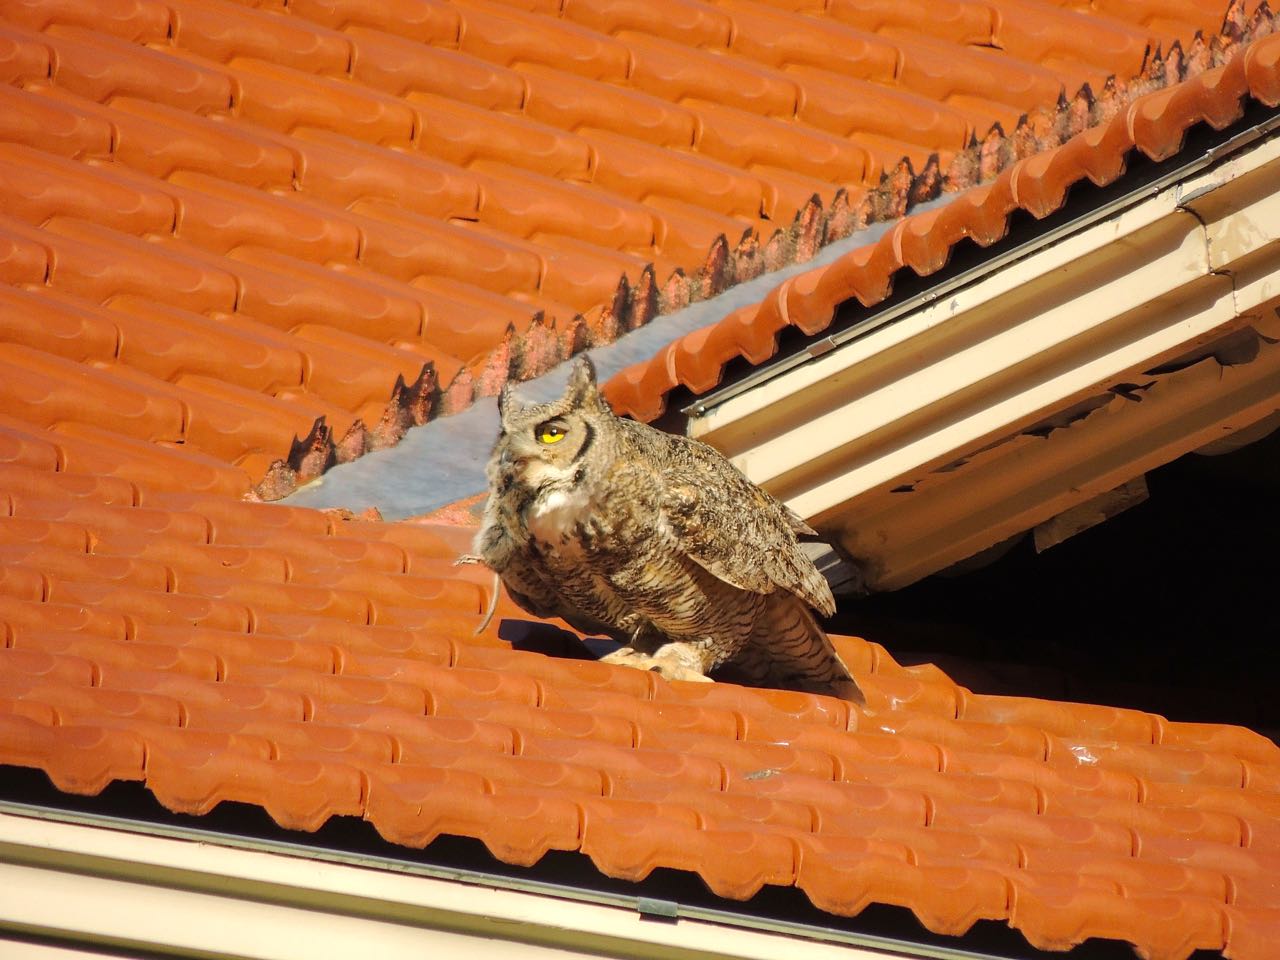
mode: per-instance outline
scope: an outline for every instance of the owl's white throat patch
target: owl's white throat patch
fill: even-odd
[[[586,508],[589,501],[589,494],[585,488],[578,486],[569,488],[553,488],[540,495],[528,511],[527,528],[530,534],[539,541],[555,546],[571,542],[571,534],[580,516]]]

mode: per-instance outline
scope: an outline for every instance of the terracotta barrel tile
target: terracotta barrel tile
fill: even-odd
[[[470,771],[484,777],[496,789],[511,795],[521,792],[556,794],[568,793],[601,796],[606,790],[605,774],[593,765],[577,762],[562,762],[555,753],[556,741],[546,741],[547,749],[537,755],[515,755],[486,751],[478,752],[468,746],[447,744],[443,741],[406,742],[407,751],[402,763],[423,763],[432,767]],[[538,738],[531,738],[530,743],[542,743]]]
[[[0,713],[0,756],[5,763],[42,769],[59,789],[69,793],[95,795],[113,780],[142,780],[144,749],[141,740],[130,732],[93,726],[45,727],[21,716]]]
[[[1247,842],[1246,829],[1238,816],[1224,812],[1132,802],[1115,799],[1078,796],[1066,797],[1049,795],[1046,800],[1044,813],[1082,817],[1115,824],[1131,829],[1135,833],[1139,854],[1150,842],[1170,838],[1192,838],[1202,842],[1239,846]]]
[[[73,686],[14,675],[0,678],[0,687],[8,697],[44,704],[52,708],[60,725],[93,725],[117,719],[127,724],[145,722],[177,727],[183,718],[183,708],[178,700],[165,695],[105,689],[99,687]]]
[[[912,767],[899,767],[869,764],[846,767],[842,772],[842,781],[919,792],[927,796],[935,811],[954,805],[962,807],[976,805],[1020,810],[1027,813],[1039,813],[1039,793],[1035,786],[1020,780],[1008,779],[996,776],[961,773],[950,769],[940,772]]]
[[[654,250],[655,218],[645,207],[630,201],[601,197],[597,192],[578,185],[565,183],[530,172],[497,169],[490,165],[483,165],[484,202],[480,214],[481,222],[518,236],[535,240],[544,234],[565,236],[598,244],[607,248],[641,254]]]
[[[535,64],[521,64],[518,68],[527,87],[522,109],[529,117],[562,129],[578,131],[585,128],[605,131],[641,142],[665,147],[688,148],[695,142],[696,119],[690,110],[646,93],[565,75],[549,67],[541,67]]]
[[[1230,890],[1227,878],[1223,873],[1214,870],[1133,858],[1105,857],[1091,851],[1064,851],[1028,846],[1024,846],[1022,867],[1030,872],[1056,872],[1102,878],[1116,884],[1122,893],[1128,896],[1165,895],[1199,897],[1221,903],[1227,903]]]
[[[755,115],[787,120],[795,119],[800,101],[800,91],[793,79],[784,73],[737,58],[721,56],[690,49],[682,44],[635,34],[629,34],[623,39],[632,55],[632,65],[628,81],[639,90],[679,104],[691,100],[708,101],[740,109]]]
[[[147,785],[164,807],[179,813],[205,814],[224,800],[263,806],[276,822],[287,829],[315,831],[334,815],[360,815],[364,812],[363,779],[354,767],[334,762],[271,760],[258,759],[243,751],[238,754],[192,750],[156,749],[148,756]]]
[[[637,201],[646,202],[655,194],[682,201],[720,214],[753,218],[759,217],[764,207],[762,184],[759,179],[725,164],[704,158],[672,151],[668,148],[638,142],[630,138],[607,132],[589,131],[582,134],[596,156],[592,182]]]
[[[399,683],[354,676],[334,675],[290,668],[245,666],[237,671],[238,682],[273,690],[290,691],[302,695],[308,702],[329,701],[375,706],[382,705],[420,715],[426,712],[426,699],[421,689],[405,683]]]
[[[1064,10],[1015,2],[995,5],[999,9],[1007,6],[1006,14],[997,19],[994,34],[995,45],[1021,59],[1028,60],[1055,69],[1079,72],[1082,68],[1100,75],[1132,76],[1141,66],[1147,43],[1147,32],[1124,23]]]
[[[898,84],[923,96],[957,106],[976,99],[984,101],[982,113],[988,122],[1000,118],[1002,105],[1015,111],[1010,119],[1016,122],[1018,114],[1055,102],[1064,83],[1060,74],[1032,62],[1011,58],[998,51],[981,47],[956,48],[921,36],[915,37],[902,36],[895,37],[902,57],[896,80]]]
[[[101,34],[72,27],[53,26],[41,35],[55,52],[56,64],[53,79],[56,84],[85,98],[104,103],[121,96],[138,96],[196,113],[210,113],[228,110],[233,100],[233,82],[225,73],[186,62],[150,48],[112,39]]]
[[[29,520],[0,515],[0,546],[18,543],[36,545],[43,548],[54,548],[64,552],[87,553],[90,548],[90,535],[84,527],[72,524],[64,524],[42,520]],[[0,450],[3,450],[5,433],[0,432]]]
[[[459,15],[450,5],[439,0],[394,0],[373,8],[357,0],[290,0],[289,9],[293,15],[337,29],[355,25],[366,26],[398,34],[423,43],[455,45],[459,30]]]
[[[1228,877],[1232,886],[1230,902],[1243,907],[1265,907],[1274,904],[1280,891],[1280,853],[1266,853],[1232,844],[1205,843],[1193,838],[1170,837],[1151,840],[1144,843],[1139,855],[1144,860],[1150,860],[1158,864],[1171,863]]]
[[[101,581],[83,583],[52,576],[49,580],[49,600],[55,603],[85,604],[129,615],[141,621],[175,625],[182,624],[248,632],[251,621],[250,611],[245,605],[204,596],[148,591],[129,585],[113,584]]]
[[[222,64],[238,57],[253,57],[304,71],[339,76],[345,74],[352,55],[351,42],[341,34],[310,24],[301,18],[272,15],[218,0],[166,0],[173,12],[172,43]]]
[[[577,25],[475,0],[467,0],[456,5],[462,21],[458,46],[462,51],[502,66],[512,66],[518,63],[537,63],[592,79],[623,83],[629,75],[630,59],[628,48],[618,41]]]
[[[52,353],[73,361],[110,360],[116,355],[119,332],[109,312],[89,303],[58,295],[46,289],[36,290],[0,286],[0,305],[4,306],[0,318],[0,334],[5,342],[21,344],[46,353]]]
[[[375,626],[359,627],[345,625],[344,635],[339,641],[341,648],[338,672],[350,675],[392,679],[406,661],[441,666],[456,665],[456,644],[448,637],[424,631],[412,631],[399,628]]]
[[[1248,92],[1243,58],[1237,57],[1226,65],[1183,83],[1159,90],[1140,98],[1130,105],[1125,113],[1128,130],[1136,146],[1152,159],[1159,161],[1171,157],[1181,149],[1187,130],[1199,120],[1205,120],[1219,130],[1242,115],[1241,98]]]
[[[173,588],[181,590],[180,581],[185,572],[225,575],[232,572],[249,580],[268,580],[282,582],[289,579],[288,559],[265,550],[253,550],[241,547],[221,547],[215,544],[197,545],[181,540],[158,539],[137,535],[117,534],[98,537],[90,552],[103,556],[139,558],[162,564],[172,573]]]
[[[591,175],[592,158],[587,144],[576,135],[523,117],[509,117],[489,109],[456,102],[447,97],[422,92],[411,97],[421,117],[422,133],[415,142],[418,149],[447,162],[467,167],[482,159],[511,165],[565,180],[587,180]]]
[[[394,763],[396,747],[392,737],[384,733],[309,722],[297,723],[276,723],[260,721],[250,721],[237,730],[242,734],[253,734],[270,744],[272,758],[292,761],[315,760],[322,762],[344,762],[360,768],[367,764]]]
[[[39,603],[44,600],[50,591],[48,580],[38,571],[34,569],[7,566],[0,568],[0,596],[31,603]]]
[[[119,294],[138,294],[198,312],[234,308],[237,296],[235,277],[223,265],[173,244],[160,246],[92,224],[57,216],[49,221],[40,235],[46,238],[57,259],[49,281],[55,288],[94,300],[103,300]]]
[[[1000,875],[989,870],[953,866],[939,867],[918,867],[879,855],[855,856],[804,855],[801,859],[796,884],[819,909],[842,916],[855,916],[871,903],[886,903],[909,908],[926,927],[934,932],[955,935],[964,934],[978,919],[1005,919],[1008,915],[1008,895],[1006,882]]]
[[[202,544],[208,541],[209,525],[205,518],[196,513],[136,507],[125,503],[96,503],[86,499],[42,499],[57,491],[46,488],[40,497],[24,497],[20,502],[18,515],[85,525],[97,539],[109,540],[112,536],[141,537],[179,541],[190,544]],[[60,475],[55,475],[48,486]]]
[[[893,36],[923,33],[962,45],[989,45],[996,25],[995,15],[989,4],[965,1],[940,9],[922,0],[910,0],[906,3],[889,0],[829,0],[825,8],[828,16],[867,31]]]
[[[817,816],[816,833],[822,836],[848,841],[865,839],[884,844],[899,845],[909,852],[909,861],[917,865],[944,865],[966,862],[976,866],[982,863],[1016,866],[1021,862],[1021,850],[1018,844],[1008,839],[910,824],[852,814],[839,814],[820,809]]]
[[[1042,760],[1047,754],[1049,744],[1043,731],[1029,724],[1007,723],[987,723],[965,719],[959,722],[925,713],[892,713],[874,718],[872,722],[877,729],[893,735],[913,737],[967,753],[989,753],[1007,756],[1022,756],[1035,760]]]
[[[393,762],[411,764],[427,764],[443,750],[450,755],[487,753],[511,755],[514,749],[514,732],[508,727],[498,724],[448,717],[426,717],[387,707],[337,703],[325,701],[316,705],[315,722],[350,728],[384,733],[392,738]]]
[[[1280,747],[1267,737],[1243,727],[1220,724],[1176,722],[1160,719],[1157,725],[1158,743],[1228,754],[1245,760],[1267,765],[1280,764]]]
[[[409,521],[397,523],[350,521],[333,527],[334,538],[351,538],[395,544],[406,551],[411,563],[405,572],[414,572],[412,564],[414,558],[419,555],[429,558],[445,558],[451,560],[468,551],[475,533],[474,529],[444,524]],[[341,541],[335,539],[334,544],[335,550]]]
[[[53,472],[57,469],[59,450],[56,445],[46,438],[48,432],[39,428],[27,429],[18,429],[12,425],[24,424],[20,421],[3,418],[0,422],[0,464],[20,466],[32,469]]]
[[[570,660],[551,657],[538,653],[479,647],[460,644],[457,651],[457,665],[515,672],[536,678],[549,686],[609,691],[643,700],[650,699],[655,682],[650,673],[587,660]],[[565,693],[568,699],[573,694]]]
[[[119,97],[112,102],[110,110],[90,114],[108,118],[116,135],[112,151],[113,157],[133,169],[163,178],[179,171],[199,172],[255,188],[290,189],[298,166],[298,155],[291,149],[259,131],[228,123],[219,123],[172,108],[133,98]]]
[[[1014,881],[1010,925],[1022,932],[1033,945],[1043,949],[1065,949],[1090,937],[1125,940],[1134,944],[1141,954],[1151,957],[1184,958],[1196,949],[1221,950],[1224,945],[1223,906],[1201,898],[1162,896],[1124,897],[1118,894],[1086,889],[1046,889],[1029,880]]]
[[[1255,820],[1261,823],[1280,818],[1280,794],[1211,786],[1182,784],[1157,781],[1143,781],[1143,803],[1226,813],[1240,817],[1247,822]]]
[[[236,497],[244,495],[250,489],[250,477],[245,471],[180,444],[150,443],[144,440],[126,438],[102,427],[71,422],[56,424],[51,432],[57,443],[62,469],[68,473],[120,478],[154,490],[166,488],[218,493]]]
[[[174,203],[159,191],[143,187],[104,168],[46,154],[18,144],[0,144],[0,200],[7,214],[37,226],[54,216],[65,215],[83,217],[134,235],[169,230],[174,218]]]
[[[114,640],[75,632],[33,631],[23,630],[15,636],[12,644],[13,650],[44,652],[59,658],[80,658],[93,663],[97,675],[104,677],[116,669],[168,672],[209,680],[218,680],[218,664],[214,655],[198,649]]]
[[[1280,70],[1276,67],[1280,59],[1280,38],[1273,36],[1255,39],[1244,51],[1244,70],[1251,95],[1271,107],[1280,102]]]
[[[56,712],[52,707],[45,704],[14,698],[9,698],[0,693],[0,714],[18,717],[28,720],[45,727],[52,727],[58,725],[59,718]]]
[[[1224,912],[1226,920],[1226,940],[1224,955],[1229,960],[1264,960],[1274,949],[1275,944],[1280,936],[1280,909],[1271,907],[1254,909],[1235,907],[1227,907]]]
[[[610,795],[618,782],[632,779],[671,780],[709,790],[721,789],[726,779],[725,771],[719,762],[706,758],[662,750],[628,748],[581,739],[557,741],[530,740],[521,744],[521,749],[544,749],[564,762],[600,770],[605,776],[605,795]]]
[[[757,823],[777,828],[806,833],[814,829],[815,811],[808,805],[752,795],[706,790],[672,781],[628,780],[617,784],[612,798],[655,803],[668,810],[678,806],[694,811],[701,822],[732,820],[740,823]]]
[[[146,641],[207,651],[218,659],[221,678],[239,683],[238,672],[241,667],[249,666],[333,673],[338,654],[335,648],[325,644],[258,632],[248,633],[174,624],[160,624],[148,622],[137,627],[137,638]]]
[[[748,724],[753,715],[772,718],[780,717],[826,725],[838,730],[846,730],[849,724],[850,706],[844,701],[832,697],[794,691],[759,688],[748,688],[725,684],[667,683],[655,687],[655,699],[733,711],[747,717]]]
[[[342,80],[310,74],[254,59],[235,59],[225,68],[239,89],[238,112],[249,122],[286,133],[305,127],[327,130],[370,144],[405,146],[412,141],[418,125],[414,112],[403,100]]]
[[[970,694],[966,692],[961,700],[961,719],[992,723],[1012,723],[1038,726],[1050,733],[1065,737],[1087,736],[1148,744],[1154,742],[1156,717],[1139,711],[1084,704],[1069,704],[1037,699]]]
[[[416,153],[383,149],[327,130],[309,127],[294,131],[294,136],[263,130],[262,137],[291,151],[297,159],[298,188],[305,194],[329,204],[345,207],[358,200],[376,198],[403,203],[409,209],[429,216],[472,218],[479,205],[480,189],[474,174]]]
[[[1055,765],[1035,758],[1001,755],[996,753],[970,752],[945,749],[942,768],[950,772],[977,774],[1018,781],[1034,787],[1039,793],[1046,808],[1082,795],[1099,799],[1109,798],[1137,803],[1140,791],[1138,779],[1133,773],[1122,770],[1103,769],[1090,765]]]
[[[141,670],[131,671],[121,669],[104,678],[103,688],[162,695],[180,701],[185,719],[184,725],[201,726],[200,718],[206,714],[240,710],[245,716],[265,719],[301,721],[307,710],[306,699],[302,694],[288,689],[235,683],[205,681],[175,674]]]
[[[108,33],[121,39],[142,43],[162,41],[167,36],[169,13],[167,6],[159,0],[60,0],[22,0],[5,6],[5,18],[34,30],[43,30],[54,24],[74,25]]]
[[[259,538],[294,533],[323,539],[329,532],[329,521],[325,514],[316,510],[281,505],[249,502],[204,494],[186,494],[167,492],[152,498],[155,506],[164,510],[198,515],[206,518],[210,526],[210,542],[226,543],[256,546],[264,542]]]
[[[93,504],[109,504],[127,507],[139,502],[141,495],[135,484],[113,478],[84,476],[38,470],[12,465],[0,465],[0,487],[8,492],[15,505],[15,515],[27,516],[23,505],[56,497],[69,507]]]
[[[812,805],[820,815],[855,815],[877,820],[920,826],[926,825],[929,813],[929,800],[921,793],[907,789],[895,789],[863,784],[837,783],[791,774],[779,774],[750,781],[739,779],[728,784],[728,789],[735,792]]]
[[[734,739],[742,725],[741,715],[729,709],[701,706],[674,700],[641,701],[628,694],[563,688],[548,684],[544,689],[544,698],[542,705],[547,707],[613,716],[653,730],[656,736],[664,729]],[[660,691],[663,684],[655,684],[655,692]]]
[[[748,725],[747,738],[752,740],[760,735],[764,739],[791,743],[796,746],[828,753],[836,760],[836,779],[846,779],[846,772],[864,764],[887,764],[927,770],[940,770],[942,763],[942,752],[937,745],[924,740],[905,736],[893,736],[871,732],[842,732],[823,727],[803,726],[792,735],[769,737],[766,730],[753,722]]]
[[[527,677],[480,669],[426,667],[430,677],[427,691],[429,699],[428,712],[432,714],[457,715],[446,706],[453,701],[493,699],[528,706],[539,705],[543,690],[538,682]]]
[[[581,807],[555,792],[529,794],[523,789],[508,791],[498,782],[494,795],[480,798],[477,813],[485,817],[477,836],[495,857],[505,862],[523,866],[532,866],[550,850],[577,850],[581,844],[582,822]]]
[[[777,68],[806,65],[838,72],[847,76],[887,84],[895,82],[902,57],[894,41],[826,19],[812,18],[769,10],[766,4],[730,0],[716,4],[731,16],[732,30],[729,40],[730,49],[741,56]]]
[[[301,612],[311,616],[329,617],[355,624],[369,623],[369,600],[358,593],[297,585],[233,579],[233,577],[189,574],[182,579],[181,594],[217,600],[224,603],[241,605],[266,611]]]
[[[478,809],[479,802],[486,794],[487,784],[483,777],[466,771],[438,769],[423,765],[388,764],[367,767],[364,772],[369,784],[364,816],[386,840],[396,844],[420,848],[429,844],[441,833],[475,837],[482,828],[484,811]]]
[[[794,842],[783,836],[743,831],[703,829],[689,822],[690,812],[684,808],[653,804],[585,800],[582,849],[604,875],[636,881],[643,880],[657,867],[695,871],[717,895],[733,899],[749,899],[766,883],[788,885],[794,881],[797,855]],[[649,815],[636,815],[645,810]]]
[[[203,172],[177,171],[160,187],[178,207],[173,231],[178,238],[214,253],[225,254],[240,245],[257,245],[314,262],[356,257],[362,242],[358,228],[340,213],[302,202],[300,198],[283,196],[215,178]]]
[[[130,624],[122,614],[78,606],[36,602],[27,603],[17,599],[0,597],[0,624],[7,624],[12,628],[30,628],[40,630],[75,631],[113,639],[126,639]]]
[[[892,676],[873,674],[855,677],[866,699],[868,709],[879,712],[893,712],[906,711],[931,714],[945,718],[957,717],[959,698],[958,689],[953,685],[923,683],[910,676]]]
[[[34,93],[7,86],[0,86],[0,139],[25,144],[47,153],[69,157],[109,157],[113,149],[113,131],[111,123],[103,117],[88,115],[83,111]]]
[[[874,83],[840,78],[815,71],[802,73],[798,119],[820,130],[844,137],[855,137],[870,147],[873,143],[883,144],[883,165],[890,168],[898,158],[909,156],[918,169],[924,166],[931,151],[954,152],[963,150],[974,136],[973,126],[962,113],[946,105],[917,94],[889,89]]]
[[[52,265],[52,251],[31,233],[12,229],[0,220],[0,281],[13,284],[41,284],[45,282]]]
[[[724,767],[730,780],[741,779],[751,781],[761,777],[790,773],[828,781],[834,779],[835,764],[831,755],[788,745],[706,738],[695,735],[664,732],[659,736],[645,739],[643,726],[637,746],[686,753],[715,760]]]
[[[56,548],[33,545],[12,544],[0,548],[0,562],[37,569],[52,577],[74,581],[87,581],[128,584],[139,589],[164,592],[168,583],[168,571],[163,565],[130,558],[71,553]]]
[[[148,440],[178,440],[182,434],[183,406],[172,400],[132,387],[109,372],[11,343],[0,344],[0,366],[6,371],[3,377],[6,410],[36,424],[51,426],[62,420],[77,420],[102,425],[109,424],[122,433]]]
[[[1145,780],[1222,787],[1239,787],[1243,785],[1244,770],[1241,760],[1232,756],[1164,745],[1123,743],[1056,737],[1050,739],[1049,763],[1069,767],[1085,766],[1124,772]]]
[[[528,734],[557,739],[576,738],[628,747],[634,744],[636,737],[634,725],[625,719],[604,714],[532,707],[524,704],[476,699],[457,698],[452,700],[437,700],[435,717],[470,719],[476,722],[503,725],[513,729],[518,737]]]
[[[561,6],[560,14],[566,19],[605,34],[616,34],[622,31],[636,31],[657,36],[692,46],[711,48],[728,47],[733,23],[728,15],[709,5],[689,0],[669,0],[657,6],[633,0],[609,0],[605,2],[587,2],[583,0],[567,0]]]
[[[351,41],[353,49],[352,76],[360,82],[383,92],[402,97],[412,93],[438,94],[488,110],[519,111],[524,97],[524,83],[516,72],[456,51],[425,45],[383,31],[354,26],[346,29],[345,36]]]
[[[997,807],[963,807],[948,805],[939,809],[930,824],[944,829],[979,832],[1021,843],[1068,850],[1077,849],[1104,851],[1117,856],[1130,856],[1134,847],[1134,837],[1130,830],[1120,825],[1070,816],[1041,815]]]
[[[851,184],[874,183],[880,175],[876,163],[868,150],[832,135],[786,125],[737,110],[708,103],[700,103],[692,107],[700,121],[696,147],[698,152],[731,165],[748,169],[760,163],[790,169],[826,182]]]
[[[0,647],[0,672],[24,678],[25,682],[80,686],[89,686],[95,683],[96,668],[91,660],[70,651],[55,650],[47,651],[36,645],[29,647],[15,638],[12,646]]]
[[[52,52],[40,37],[32,35],[22,30],[15,31],[0,23],[0,79],[3,83],[16,85],[31,82],[41,82],[47,80],[52,71]]]

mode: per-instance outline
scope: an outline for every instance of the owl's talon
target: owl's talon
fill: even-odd
[[[472,564],[483,564],[484,560],[482,556],[471,554],[460,556],[453,561],[453,566],[458,566]]]

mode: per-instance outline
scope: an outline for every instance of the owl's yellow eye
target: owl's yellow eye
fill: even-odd
[[[566,437],[566,430],[557,424],[548,422],[543,424],[537,428],[537,436],[539,441],[544,444],[549,445],[557,443]]]

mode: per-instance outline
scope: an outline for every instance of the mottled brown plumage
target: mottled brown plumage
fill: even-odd
[[[797,544],[796,533],[812,533],[800,518],[750,481],[710,446],[614,416],[597,389],[589,359],[576,361],[564,396],[552,403],[520,405],[506,389],[500,399],[501,430],[487,469],[490,491],[474,556],[499,574],[514,600],[536,616],[563,618],[582,632],[611,635],[624,645],[606,660],[660,672],[668,678],[702,680],[708,671],[723,666],[749,682],[775,684],[862,700],[859,691],[810,608],[829,616],[836,606],[827,583]]]

